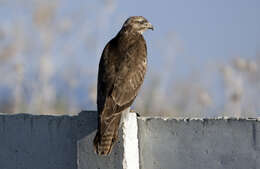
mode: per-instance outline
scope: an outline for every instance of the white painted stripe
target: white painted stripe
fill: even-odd
[[[138,129],[136,113],[126,113],[123,124],[123,140],[124,150],[123,165],[123,169],[139,169],[139,155],[138,138],[137,133],[138,135]]]

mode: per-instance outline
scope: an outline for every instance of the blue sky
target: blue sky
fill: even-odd
[[[88,1],[80,1],[77,3],[72,3],[69,1],[64,1],[61,5],[60,15],[69,15],[70,11],[77,9],[78,10],[83,8],[89,18],[89,16],[103,18],[108,21],[106,28],[96,25],[99,30],[98,41],[98,50],[96,54],[100,54],[105,44],[109,40],[117,33],[125,19],[130,16],[137,15],[145,16],[155,27],[155,31],[145,33],[146,40],[147,38],[149,55],[153,67],[157,67],[160,62],[160,55],[159,51],[160,45],[164,45],[160,40],[166,39],[169,34],[173,34],[176,41],[172,44],[167,44],[176,48],[176,44],[183,50],[175,52],[175,63],[184,63],[189,64],[189,67],[201,68],[205,64],[211,63],[217,61],[226,62],[230,58],[238,56],[247,57],[255,57],[257,51],[259,52],[260,40],[260,2],[257,0],[220,0],[216,1],[200,0],[164,0],[160,1],[156,0],[133,0],[129,1],[119,0],[105,0],[96,2]],[[18,7],[22,4],[18,1],[14,4],[3,1],[1,5],[5,4],[7,8],[1,8],[2,12],[1,20],[8,20],[9,17],[13,18],[8,21],[12,22],[15,20],[23,20],[28,22],[27,14],[32,13],[24,8]],[[110,13],[102,13],[102,7],[103,2],[110,2],[115,3],[113,8]],[[29,6],[37,4],[30,1],[23,1],[23,6]],[[79,21],[83,20],[82,16],[78,15]],[[101,15],[109,15],[108,19]]]
[[[86,96],[89,94],[81,91],[84,86],[96,84],[97,69],[100,56],[105,45],[111,38],[115,36],[120,29],[124,21],[130,16],[141,15],[147,18],[155,27],[155,31],[148,31],[144,33],[148,49],[148,72],[145,82],[149,82],[155,76],[160,76],[162,83],[162,88],[170,84],[191,78],[195,81],[201,80],[204,86],[219,94],[215,94],[218,98],[216,102],[221,104],[224,92],[220,79],[218,76],[220,65],[229,64],[232,59],[239,57],[250,59],[255,59],[260,50],[260,4],[259,0],[219,0],[215,1],[203,0],[141,0],[133,0],[129,1],[123,0],[109,0],[87,1],[83,0],[77,1],[63,0],[65,1],[57,1],[54,20],[50,26],[51,30],[55,30],[64,19],[70,20],[71,27],[69,32],[54,34],[53,39],[52,47],[49,53],[52,56],[51,61],[55,69],[54,78],[60,79],[65,70],[75,71],[74,78],[82,81],[81,85],[75,93]],[[41,47],[42,48],[40,31],[33,23],[32,15],[38,7],[42,6],[41,2],[48,3],[48,1],[39,0],[37,1],[28,1],[13,0],[11,1],[0,1],[0,28],[7,32],[12,32],[17,25],[21,27],[21,31],[25,33],[24,37],[30,41],[30,52],[18,54],[16,59],[23,63],[35,63],[35,70],[26,69],[30,77],[31,72],[36,70],[39,59],[42,55]],[[79,72],[83,71],[90,72],[88,76]],[[78,100],[83,100],[81,105],[86,105],[81,95]],[[15,34],[9,34],[10,38],[14,38]],[[60,86],[54,82],[59,90]],[[105,7],[104,3],[110,4]],[[23,59],[29,56],[30,59]],[[23,58],[18,56],[23,54]]]
[[[146,33],[145,36],[148,42],[148,46],[151,51],[150,54],[152,58],[159,58],[159,56],[154,56],[153,49],[156,49],[156,39],[167,36],[167,33],[173,31],[182,43],[184,52],[180,53],[185,61],[188,60],[192,61],[192,66],[200,66],[215,60],[225,61],[229,58],[238,56],[247,57],[254,57],[259,49],[260,25],[260,2],[256,0],[220,0],[216,1],[200,0],[195,1],[193,0],[167,0],[159,1],[155,0],[145,1],[131,0],[133,1],[117,1],[118,5],[114,16],[122,16],[142,15],[148,18],[154,25],[155,31],[151,33]],[[117,31],[119,22],[116,20],[114,28],[112,32]],[[183,61],[180,58],[176,60]]]
[[[88,1],[79,1],[79,3],[73,3],[66,1],[62,5],[60,15],[68,15],[71,10],[83,8],[87,15],[107,19],[107,28],[97,25],[95,26],[99,29],[98,42],[98,50],[96,55],[100,54],[104,46],[118,31],[127,17],[135,15],[141,15],[146,17],[155,27],[155,31],[145,33],[145,37],[147,41],[151,66],[160,68],[160,64],[166,64],[161,62],[160,53],[160,45],[166,45],[160,42],[165,40],[169,34],[173,34],[176,41],[172,44],[167,44],[175,49],[177,44],[183,50],[179,51],[174,51],[175,55],[173,61],[179,71],[178,66],[184,63],[191,68],[200,68],[210,63],[219,62],[226,62],[231,58],[239,56],[246,57],[255,57],[257,50],[259,53],[260,39],[260,18],[260,2],[257,0],[220,0],[216,1],[200,0],[164,0],[160,1],[156,0],[133,0],[129,1],[117,0],[105,0],[96,2]],[[3,20],[9,17],[16,18],[22,18],[32,11],[21,10],[20,3],[16,3],[14,7],[11,2],[8,8],[1,8]],[[114,2],[115,6],[110,13],[101,13],[100,7],[104,1],[107,2]],[[32,4],[27,2],[25,6],[31,6]],[[109,15],[108,18],[98,15]],[[82,16],[76,16],[79,18]]]
[[[181,79],[191,78],[193,72],[197,72],[205,85],[210,88],[215,95],[216,99],[219,104],[223,104],[223,93],[221,83],[214,83],[219,80],[218,73],[220,68],[219,65],[226,64],[236,57],[240,57],[250,59],[256,57],[256,53],[260,51],[260,2],[256,0],[220,0],[216,1],[200,0],[165,0],[159,1],[155,0],[145,1],[131,0],[133,1],[119,1],[115,12],[110,32],[113,34],[119,30],[123,21],[129,16],[138,15],[144,16],[154,25],[155,29],[153,32],[146,32],[145,37],[148,43],[149,65],[150,69],[148,74],[148,78],[156,72],[160,76],[164,76],[164,79],[172,79],[172,83]],[[161,57],[162,50],[166,50],[172,47],[172,52],[167,59]],[[167,41],[168,36],[173,34],[173,41]],[[170,68],[164,68],[168,64]],[[180,50],[175,46],[179,46]]]
[[[170,0],[156,1],[143,1],[133,0],[131,1],[117,1],[117,7],[114,16],[111,28],[111,34],[107,35],[107,39],[115,34],[120,28],[122,23],[128,16],[137,15],[142,15],[148,18],[154,25],[155,31],[151,33],[146,33],[145,36],[149,44],[148,46],[150,50],[156,49],[156,39],[166,36],[168,32],[172,31],[176,33],[178,37],[183,43],[184,53],[181,53],[193,59],[193,63],[199,64],[217,59],[225,60],[227,58],[238,55],[249,57],[255,56],[256,50],[259,46],[260,26],[260,22],[256,22],[259,15],[259,4],[256,0],[242,1],[231,0],[227,1],[222,0],[218,1],[208,1],[204,0],[194,1],[190,0],[174,1]],[[151,51],[151,58],[155,52]]]

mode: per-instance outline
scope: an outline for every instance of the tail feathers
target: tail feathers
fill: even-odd
[[[94,145],[95,151],[98,155],[109,155],[114,144],[114,140],[115,141],[113,137],[113,133],[105,133],[105,135],[101,136],[99,134],[99,132],[98,132],[95,137],[94,141]]]
[[[118,118],[116,118],[112,123],[111,121],[110,125],[106,126],[105,132],[102,134],[99,129],[96,135],[94,141],[94,146],[95,152],[99,155],[108,155],[110,154],[114,144],[116,141],[118,137],[118,129],[120,121],[120,117]]]

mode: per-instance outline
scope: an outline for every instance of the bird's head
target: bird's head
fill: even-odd
[[[123,26],[123,28],[125,28],[131,31],[137,32],[141,34],[147,30],[148,29],[154,30],[152,29],[154,29],[152,24],[150,22],[149,23],[147,19],[142,16],[131,16],[133,17],[129,17],[125,22]]]

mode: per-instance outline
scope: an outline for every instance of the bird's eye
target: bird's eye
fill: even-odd
[[[144,21],[140,21],[140,24],[144,24],[146,22]]]

